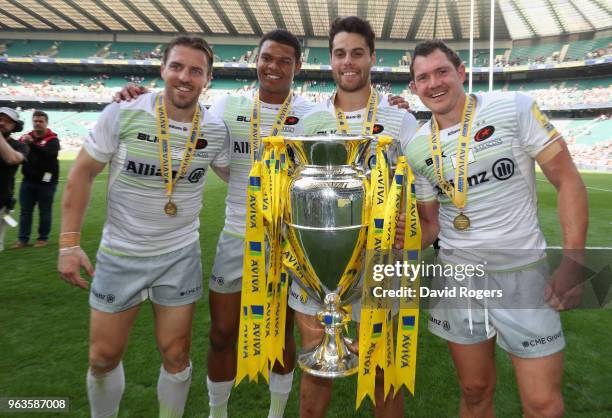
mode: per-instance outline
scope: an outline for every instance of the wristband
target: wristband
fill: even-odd
[[[72,247],[78,247],[80,244],[80,240],[81,232],[65,232],[60,234],[59,244],[59,248],[62,249]]]

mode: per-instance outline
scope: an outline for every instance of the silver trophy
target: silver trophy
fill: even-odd
[[[295,278],[309,295],[321,308],[316,317],[325,326],[325,334],[321,343],[314,348],[300,353],[298,363],[303,370],[313,375],[330,378],[350,375],[358,371],[358,356],[347,349],[352,341],[343,335],[346,324],[351,320],[345,307],[361,297],[360,274],[367,227],[366,208],[365,161],[368,155],[372,137],[335,135],[285,138],[289,154],[294,163],[290,173],[290,181],[287,192],[288,198],[284,234],[295,252],[301,271]]]

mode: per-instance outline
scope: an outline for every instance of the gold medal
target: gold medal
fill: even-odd
[[[166,214],[167,215],[173,217],[177,215],[178,210],[177,206],[173,201],[169,200],[165,205],[164,207],[164,211]]]
[[[454,228],[460,231],[462,231],[467,230],[470,226],[470,219],[462,212],[454,218],[453,223]]]

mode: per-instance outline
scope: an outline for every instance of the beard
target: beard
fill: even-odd
[[[198,103],[199,98],[199,94],[194,96],[193,98],[187,98],[183,99],[179,98],[177,93],[175,91],[171,91],[168,97],[172,103],[173,106],[178,109],[188,109]]]
[[[342,77],[339,73],[333,72],[332,75],[337,87],[338,88],[346,92],[351,93],[362,89],[369,84],[369,80],[367,76],[363,77],[362,75],[357,83],[353,85],[341,82]]]

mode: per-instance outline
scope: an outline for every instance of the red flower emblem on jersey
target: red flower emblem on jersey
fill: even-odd
[[[379,124],[375,124],[373,127],[373,134],[378,134],[384,131],[384,126]]]
[[[202,138],[199,138],[196,144],[196,149],[204,149],[208,145],[208,141],[206,139]]]
[[[475,134],[474,138],[476,142],[480,142],[492,136],[495,131],[495,129],[493,126],[489,125],[481,129]]]

